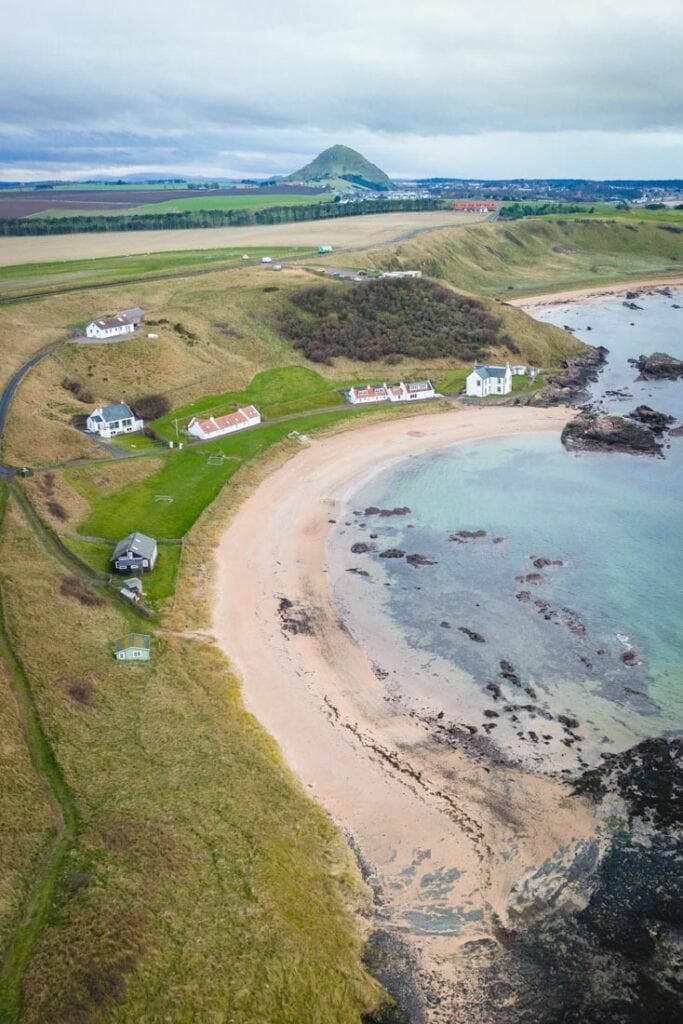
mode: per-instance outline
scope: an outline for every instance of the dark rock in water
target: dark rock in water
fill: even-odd
[[[623,301],[622,305],[632,310],[641,310],[644,308],[631,301]]]
[[[482,538],[487,536],[487,531],[481,529],[474,531],[466,530],[462,530],[449,534],[449,540],[460,543],[464,543],[469,540]]]
[[[369,535],[370,539],[376,539],[378,538],[378,534],[374,533],[370,533]]]
[[[373,550],[373,545],[363,542],[355,542],[351,547],[351,552],[355,554],[361,554]]]
[[[545,568],[551,566],[561,566],[565,563],[560,559],[552,559],[542,556],[535,556],[529,556],[532,561],[534,566],[538,569]]]
[[[566,425],[561,436],[562,443],[569,450],[583,450],[616,451],[633,454],[661,455],[661,447],[652,431],[643,425],[634,423],[623,417],[601,413],[589,413],[580,414]]]
[[[427,556],[419,554],[411,554],[406,556],[407,563],[415,567],[432,565],[437,564],[435,560],[431,559]]]
[[[683,308],[679,305],[675,303],[672,303],[672,308],[676,309],[680,309]]]
[[[445,620],[440,623],[441,628],[450,629],[451,627],[450,623]]]
[[[640,293],[637,291],[627,291],[625,297],[628,300],[632,300],[640,297]]]
[[[514,579],[520,583],[528,582],[536,584],[542,582],[544,579],[543,575],[539,572],[534,572],[526,574],[519,575]]]
[[[369,577],[370,574],[365,570],[354,567],[350,567],[352,568],[347,568],[346,572],[349,573],[364,577]]]
[[[680,436],[683,436],[683,427],[677,427],[670,430],[670,436],[674,436],[676,437]]]
[[[620,657],[622,662],[627,665],[632,666],[639,664],[639,657],[637,652],[633,649],[630,649],[623,652]]]
[[[486,690],[492,694],[494,701],[500,698],[502,694],[501,688],[498,684],[493,682],[489,682],[486,686]]]
[[[646,380],[651,379],[676,379],[683,376],[683,361],[664,353],[655,352],[648,356],[642,355],[636,360],[630,359],[629,363],[637,368],[640,372],[640,379]]]
[[[675,417],[656,411],[646,405],[639,405],[632,413],[628,414],[628,418],[634,420],[648,427],[656,434],[661,434],[667,430],[671,424],[675,423]]]
[[[476,632],[465,626],[459,626],[458,629],[471,640],[475,642],[481,643],[485,643],[485,638],[480,634]]]
[[[391,509],[384,509],[374,506],[370,506],[365,509],[363,514],[366,516],[371,516],[376,515],[382,518],[385,518],[395,516],[403,516],[411,514],[411,509],[407,507],[398,507]]]
[[[516,672],[512,663],[505,659],[503,659],[499,662],[500,670],[500,676],[516,686],[521,686],[521,682],[520,678]]]
[[[575,327],[568,325],[564,324],[566,325],[563,325],[563,329],[568,332],[573,333],[576,329]]]
[[[524,590],[519,592],[515,595],[517,600],[521,602],[529,602],[531,599],[531,592],[527,590]]]
[[[577,719],[568,716],[562,715],[557,715],[557,721],[568,729],[574,729],[578,728],[580,723]]]
[[[498,712],[495,711],[490,709],[486,709],[483,713],[485,717],[492,718],[498,718],[499,716]]]
[[[493,538],[492,539],[492,543],[497,545],[498,544],[503,543],[506,539],[506,538],[502,536],[498,536]]]
[[[405,557],[405,552],[403,550],[395,548],[390,548],[380,553],[379,557],[384,558],[391,558],[389,559],[398,558],[396,559]]]

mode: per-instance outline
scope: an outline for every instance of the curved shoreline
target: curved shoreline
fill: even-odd
[[[620,281],[593,287],[573,288],[536,295],[523,296],[506,300],[506,304],[525,310],[551,305],[582,303],[620,296],[629,291],[668,288],[683,288],[683,277],[679,276],[659,277],[648,279]]]
[[[238,510],[219,541],[213,632],[241,678],[245,704],[277,741],[285,758],[310,794],[324,806],[354,844],[378,900],[375,924],[407,941],[424,972],[437,976],[446,987],[457,979],[460,966],[455,953],[464,942],[493,936],[495,912],[504,922],[508,892],[519,878],[568,842],[591,834],[594,816],[588,805],[569,797],[562,783],[490,760],[457,739],[437,739],[424,721],[389,699],[367,653],[354,643],[334,607],[325,565],[325,543],[336,512],[361,480],[389,462],[466,441],[513,434],[559,431],[572,414],[568,409],[498,408],[461,410],[378,424],[316,440],[267,477]]]

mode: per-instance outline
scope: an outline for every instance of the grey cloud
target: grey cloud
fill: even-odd
[[[660,0],[655,11],[629,0],[617,6],[580,0],[560,12],[534,0],[513,4],[492,0],[483,11],[441,0],[402,7],[393,0],[349,0],[337,9],[309,0],[252,4],[198,0],[191,6],[171,0],[161,9],[149,0],[124,0],[103,10],[67,0],[56,6],[48,0],[11,1],[0,30],[5,36],[0,77],[3,175],[10,168],[129,165],[195,166],[202,163],[253,174],[287,170],[322,147],[323,142],[367,140],[377,158],[404,150],[403,142],[446,154],[446,137],[473,154],[483,150],[478,141],[511,132],[535,136],[588,131],[596,146],[610,132],[622,138],[653,131],[681,131],[683,116],[683,87],[678,69],[683,33],[683,18],[671,0]],[[445,169],[419,153],[414,165],[435,174]],[[535,173],[530,152],[526,173]],[[502,153],[499,174],[508,173]],[[568,165],[557,173],[574,173]]]

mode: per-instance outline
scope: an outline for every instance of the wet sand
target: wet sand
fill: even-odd
[[[218,543],[213,632],[242,679],[245,704],[276,740],[307,791],[325,807],[353,843],[376,894],[376,925],[408,943],[416,958],[417,985],[445,992],[440,1010],[428,1010],[426,1020],[445,1021],[448,987],[458,981],[462,943],[494,935],[494,912],[505,923],[507,898],[513,885],[562,846],[593,832],[593,811],[557,780],[503,764],[492,749],[478,747],[456,731],[449,737],[393,699],[374,670],[372,654],[356,646],[333,604],[325,559],[326,538],[347,498],[382,464],[463,441],[510,434],[560,430],[572,413],[569,409],[496,408],[460,410],[400,421],[388,421],[313,441],[275,471],[245,500]]]
[[[619,282],[602,286],[567,290],[507,300],[507,304],[527,310],[539,307],[579,303],[583,304],[589,301],[596,301],[624,295],[628,292],[648,291],[666,287],[671,288],[679,288],[683,286],[683,277],[661,277],[644,280]]]

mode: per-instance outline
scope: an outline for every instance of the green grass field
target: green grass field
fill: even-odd
[[[248,387],[242,390],[207,396],[174,410],[152,424],[153,428],[163,436],[172,439],[176,438],[176,420],[181,431],[193,416],[206,417],[228,413],[241,406],[255,404],[265,418],[272,419],[282,416],[340,404],[344,400],[339,392],[340,385],[305,367],[290,366],[261,372],[255,375]]]
[[[237,190],[234,196],[223,196],[213,195],[209,192],[199,192],[196,197],[190,197],[129,207],[117,205],[115,209],[108,207],[99,209],[95,206],[87,210],[57,208],[32,214],[28,219],[50,219],[79,216],[129,216],[215,210],[259,210],[274,206],[292,206],[309,205],[331,201],[333,195],[324,193],[312,195],[263,193],[263,195],[240,195]]]
[[[16,265],[0,268],[0,296],[49,291],[57,293],[64,288],[117,283],[139,278],[149,279],[166,274],[224,269],[240,265],[244,254],[256,261],[262,256],[283,257],[311,252],[303,247],[284,247],[270,246],[190,250],[93,259]]]
[[[381,405],[374,408],[352,408],[269,424],[169,454],[162,469],[141,481],[91,499],[92,514],[79,525],[80,533],[116,540],[135,529],[159,538],[181,538],[240,467],[295,430],[305,433],[330,426],[352,417],[371,415],[384,409]],[[94,492],[88,487],[89,472],[100,472],[99,467],[65,471],[67,479],[74,488],[86,498]],[[209,464],[209,457],[221,453],[226,456],[220,465]],[[161,494],[174,497],[172,503],[155,500]]]

